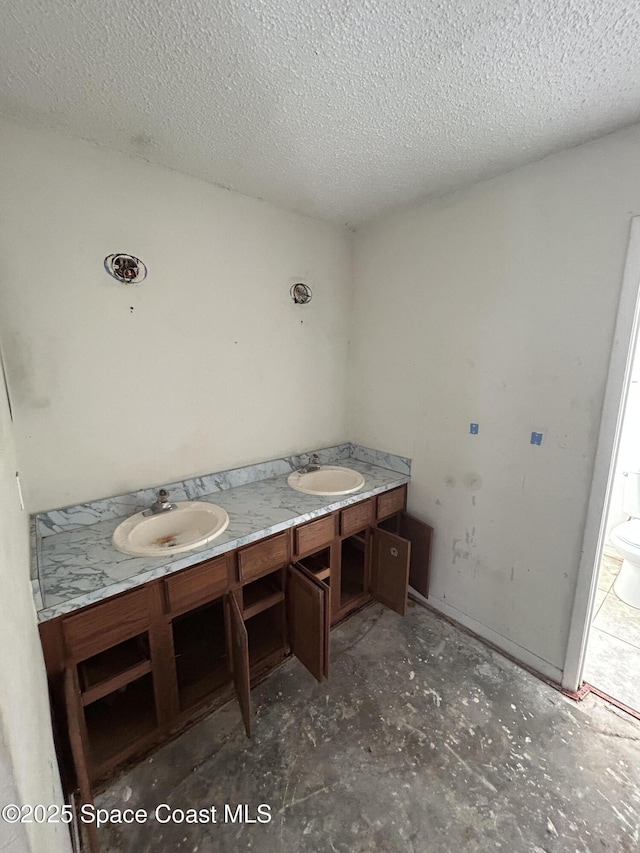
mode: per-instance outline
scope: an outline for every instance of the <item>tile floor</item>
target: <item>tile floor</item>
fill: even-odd
[[[640,610],[623,603],[616,595],[613,585],[621,566],[621,560],[611,548],[606,547],[599,576],[594,615],[587,652],[587,658],[584,677],[585,681],[635,710],[640,711]]]

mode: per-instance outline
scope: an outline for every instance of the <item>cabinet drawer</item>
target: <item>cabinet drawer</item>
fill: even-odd
[[[238,564],[239,578],[243,582],[259,577],[271,571],[285,566],[289,561],[288,533],[282,533],[251,546],[238,550]]]
[[[222,556],[184,571],[165,580],[165,588],[170,611],[174,613],[179,613],[196,607],[226,592],[229,586],[227,556]]]
[[[403,510],[405,505],[406,486],[402,486],[377,496],[377,519],[381,519]]]
[[[329,515],[306,524],[299,527],[295,530],[295,551],[297,555],[309,554],[330,544],[336,536],[335,519],[335,515]]]
[[[374,499],[372,498],[363,502],[347,508],[341,511],[340,516],[340,529],[341,535],[347,536],[358,532],[371,525],[373,518],[373,511]]]
[[[63,622],[63,632],[67,650],[74,661],[80,661],[99,653],[147,630],[150,623],[150,595],[148,589],[138,589],[94,606],[78,614],[65,618]]]

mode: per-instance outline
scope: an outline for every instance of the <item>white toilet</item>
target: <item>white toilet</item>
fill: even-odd
[[[625,472],[626,480],[624,488],[623,511],[632,519],[617,526],[611,531],[610,538],[612,544],[624,559],[620,572],[614,584],[614,591],[621,600],[632,607],[640,609],[640,470]]]

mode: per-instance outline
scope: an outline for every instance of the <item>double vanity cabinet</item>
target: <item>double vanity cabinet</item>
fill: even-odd
[[[40,625],[62,767],[69,787],[79,786],[82,799],[89,799],[94,782],[178,731],[197,715],[235,697],[239,704],[247,735],[252,733],[250,686],[289,653],[293,653],[318,681],[329,675],[329,633],[332,626],[372,599],[403,615],[409,584],[427,596],[432,528],[405,514],[406,484],[135,588]]]

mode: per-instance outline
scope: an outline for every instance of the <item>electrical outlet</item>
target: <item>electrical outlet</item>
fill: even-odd
[[[470,428],[469,430],[470,434],[475,435],[479,434],[479,424],[477,423],[470,423]]]
[[[543,433],[532,432],[530,442],[533,445],[541,445],[543,440]]]

